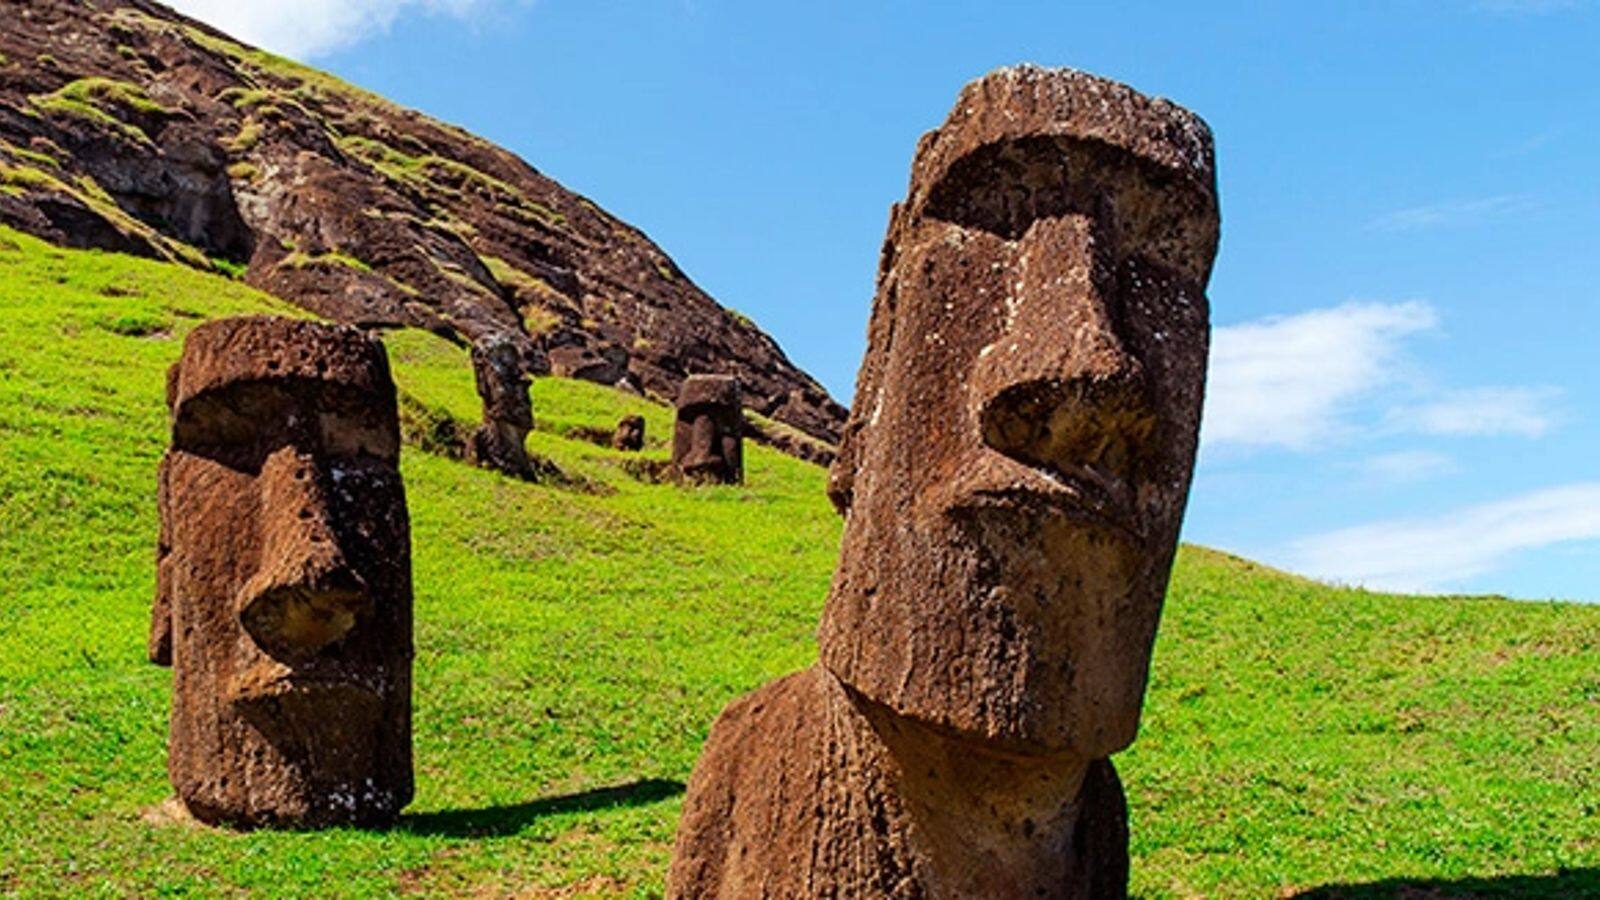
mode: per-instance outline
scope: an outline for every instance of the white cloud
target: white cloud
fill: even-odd
[[[1455,461],[1449,455],[1431,451],[1399,451],[1370,457],[1359,464],[1359,469],[1368,479],[1386,483],[1401,483],[1417,481],[1454,472],[1457,468]]]
[[[1519,388],[1492,387],[1453,391],[1416,406],[1391,410],[1389,422],[1397,428],[1435,435],[1458,436],[1480,436],[1511,435],[1533,438],[1543,436],[1554,424],[1554,416],[1548,408],[1548,402],[1560,393],[1552,388]]]
[[[1391,520],[1350,528],[1298,540],[1289,549],[1290,566],[1312,577],[1394,591],[1438,591],[1500,567],[1516,553],[1569,542],[1600,540],[1600,483],[1579,483],[1541,490],[1504,500],[1458,510],[1436,518]]]
[[[1412,207],[1392,212],[1375,219],[1369,226],[1375,230],[1389,232],[1411,231],[1433,227],[1479,225],[1507,215],[1529,210],[1534,207],[1529,198],[1521,195],[1501,195],[1485,198]]]
[[[356,44],[367,37],[387,31],[402,14],[417,12],[470,18],[503,4],[504,0],[168,0],[175,9],[207,23],[239,39],[285,55],[304,58],[313,57]]]
[[[1395,379],[1401,365],[1401,339],[1437,326],[1437,316],[1430,304],[1415,301],[1399,303],[1357,303],[1219,328],[1214,333],[1203,433],[1205,442],[1306,449],[1339,430],[1342,415],[1351,401]]]

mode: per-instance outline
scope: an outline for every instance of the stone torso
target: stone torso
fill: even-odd
[[[1109,760],[1091,763],[1073,800],[1062,808],[1062,818],[1010,843],[1014,859],[997,859],[1007,842],[957,834],[960,819],[939,816],[940,787],[929,783],[930,768],[900,741],[882,735],[898,726],[858,699],[824,669],[813,666],[731,704],[715,723],[685,801],[667,896],[683,900],[751,898],[878,898],[937,900],[973,897],[1091,899],[1125,897],[1127,870],[1125,811],[1119,782]]]

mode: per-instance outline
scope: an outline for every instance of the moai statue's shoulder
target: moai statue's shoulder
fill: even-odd
[[[730,704],[717,719],[690,782],[680,822],[667,896],[684,900],[751,898],[862,897],[909,898],[922,897],[907,848],[908,824],[883,772],[884,760],[866,719],[851,705],[838,681],[816,666],[773,683]]]

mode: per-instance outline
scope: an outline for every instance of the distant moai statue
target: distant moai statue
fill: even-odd
[[[893,209],[857,392],[828,491],[846,520],[841,556],[819,628],[820,663],[734,702],[718,717],[687,790],[667,891],[671,898],[1118,898],[1127,896],[1127,806],[1110,756],[1133,742],[1196,452],[1209,337],[1206,289],[1219,235],[1212,138],[1203,121],[1179,107],[1082,72],[1024,67],[999,70],[965,87],[947,121],[919,143],[908,198]]]
[[[636,452],[642,449],[644,444],[646,424],[644,417],[640,415],[631,415],[621,418],[613,434],[612,443],[613,448],[620,451]]]
[[[195,817],[207,823],[298,828],[389,823],[413,796],[411,741],[412,592],[408,514],[398,462],[399,440],[395,390],[383,346],[352,327],[254,316],[202,324],[191,333],[167,380],[172,442],[160,465],[158,573],[149,649],[151,661],[174,668],[168,767],[177,796]]]
[[[534,470],[525,448],[526,437],[535,425],[529,389],[530,381],[524,368],[522,352],[517,343],[505,336],[490,336],[475,343],[470,354],[478,391],[483,407],[483,421],[470,439],[470,456],[478,465],[520,478],[532,478]]]
[[[690,484],[737,484],[743,481],[742,441],[743,427],[741,390],[736,378],[724,375],[690,375],[683,383],[678,398],[672,457],[674,469],[680,481]]]

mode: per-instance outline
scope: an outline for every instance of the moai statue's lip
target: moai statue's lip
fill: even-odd
[[[1119,480],[1087,470],[1077,473],[1029,468],[1021,477],[977,477],[957,480],[950,491],[947,509],[950,514],[986,509],[1006,508],[1030,510],[1047,515],[1055,515],[1110,531],[1142,547],[1147,540],[1131,502],[1131,489]]]
[[[344,669],[324,670],[311,667],[291,668],[275,663],[262,663],[242,671],[230,685],[229,698],[235,705],[245,705],[270,701],[279,702],[296,698],[310,702],[335,701],[340,705],[368,706],[382,703],[383,693],[380,687]]]

